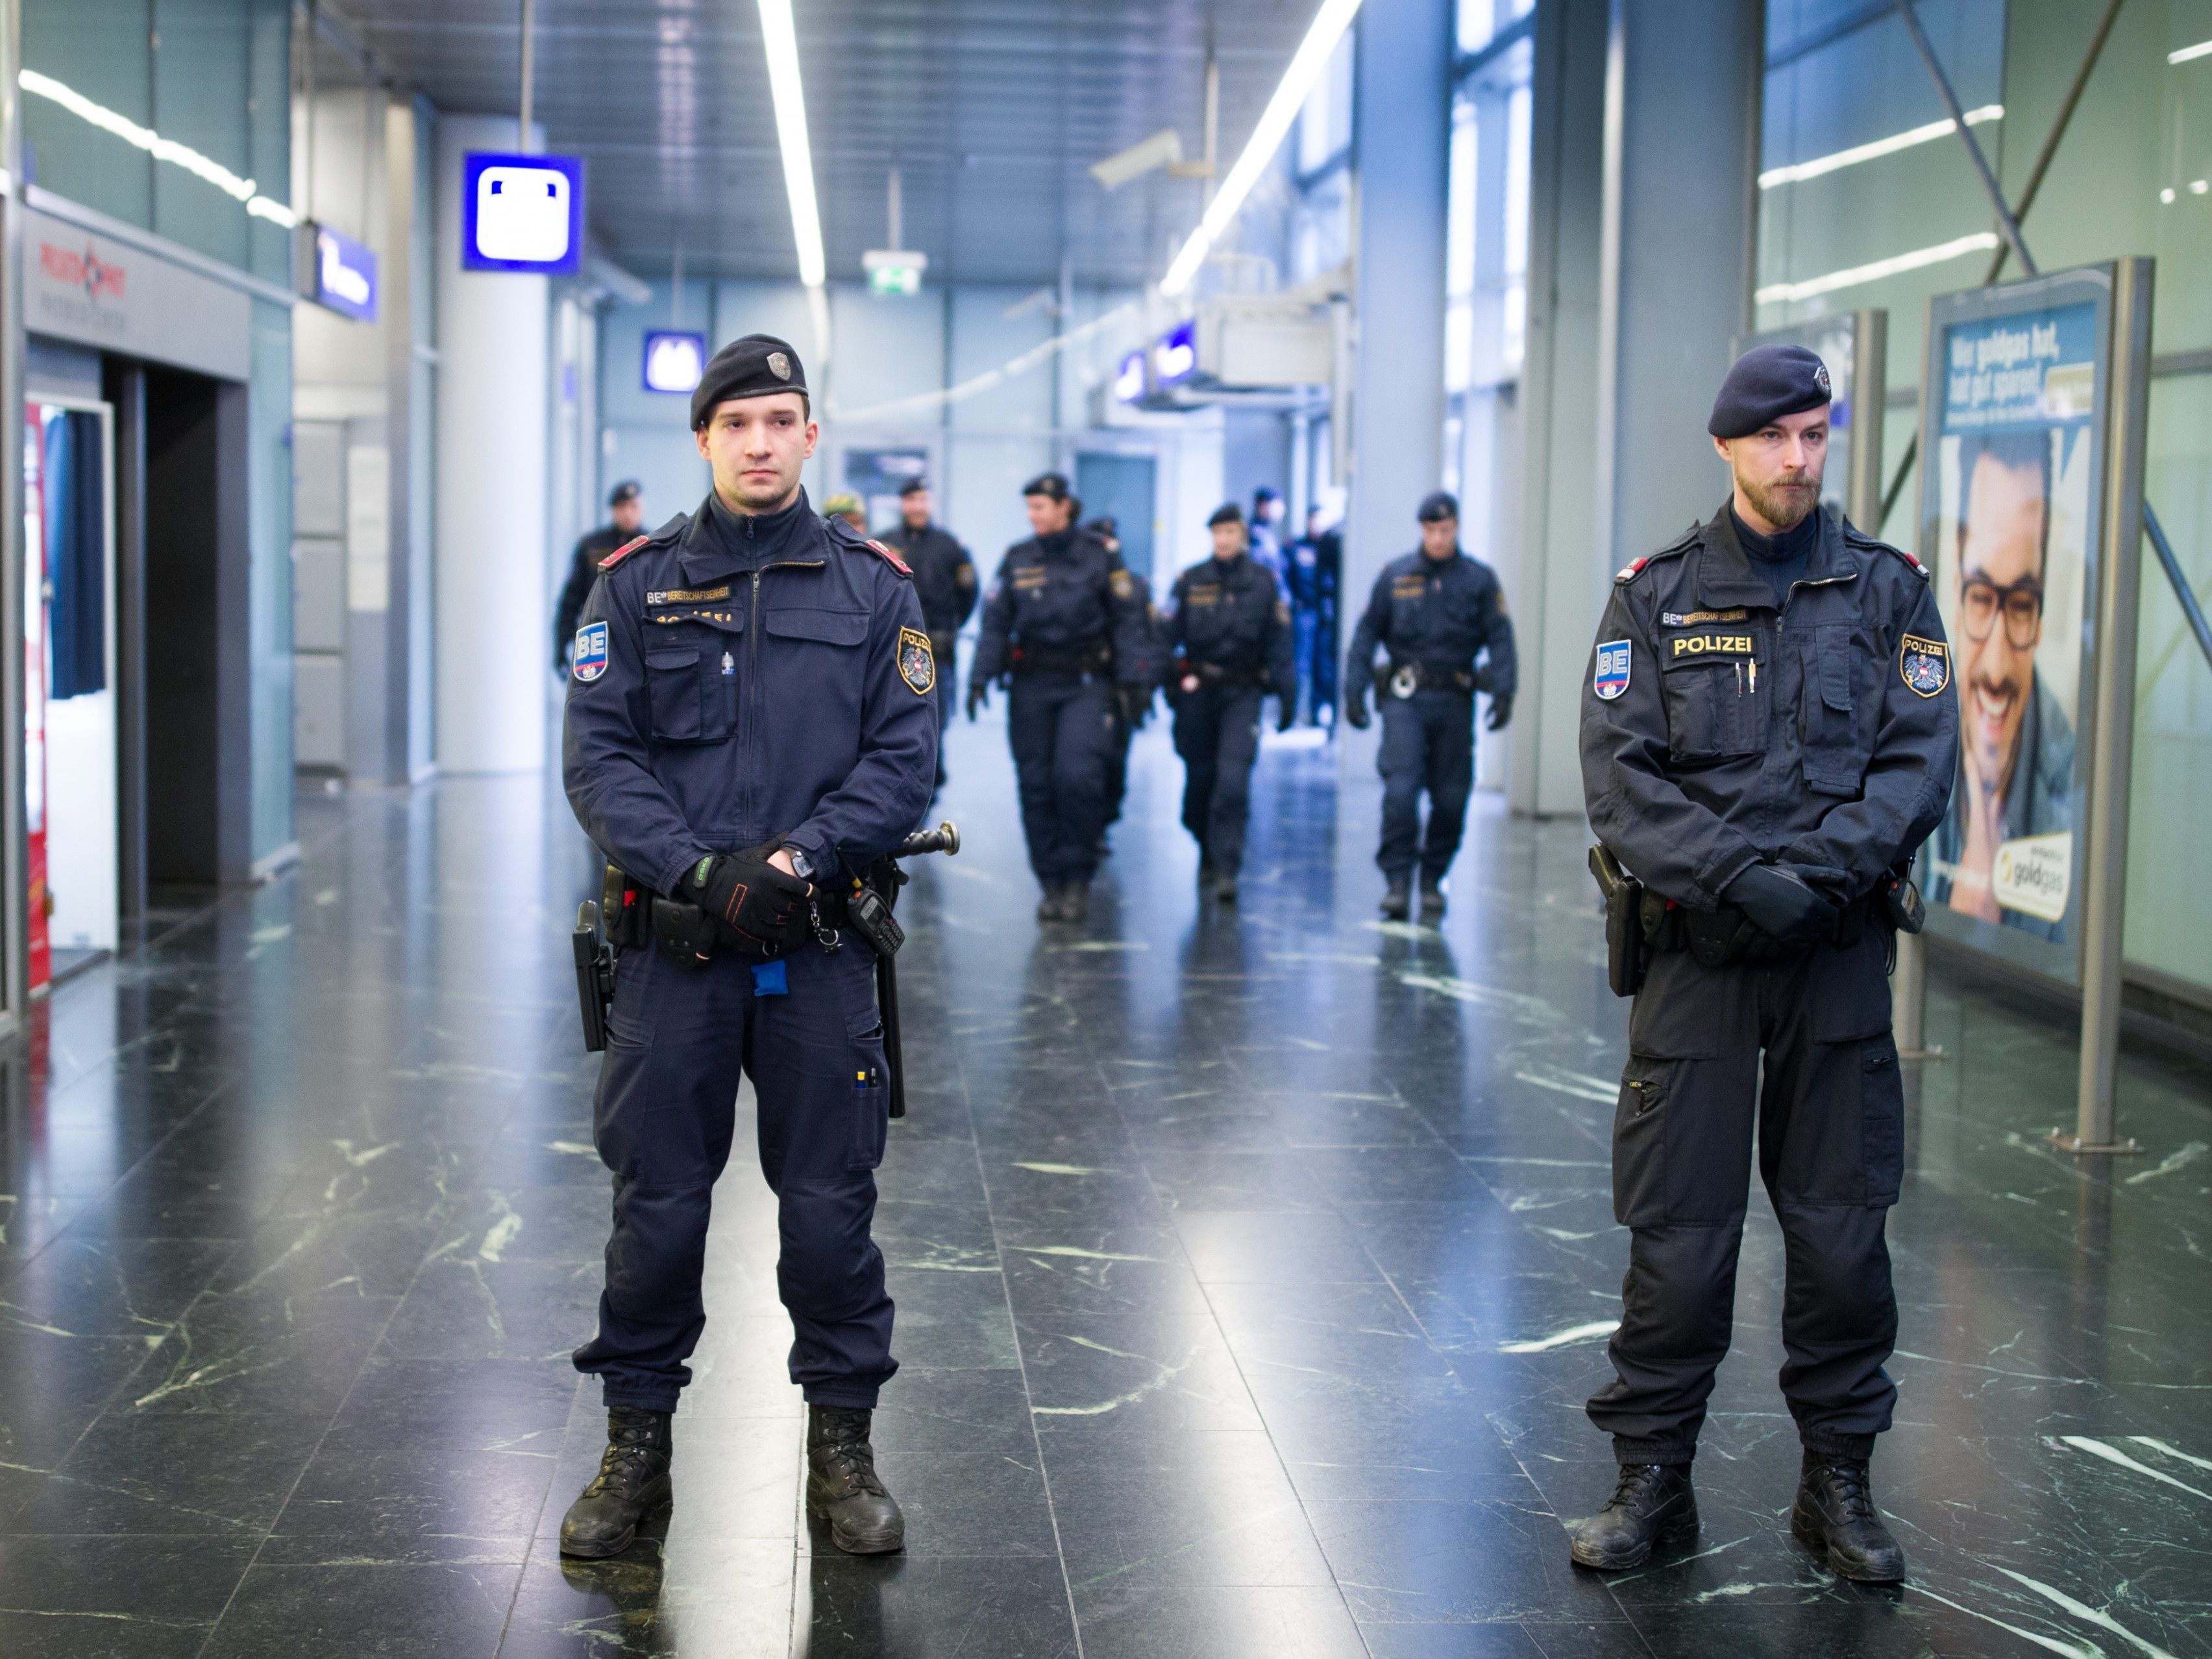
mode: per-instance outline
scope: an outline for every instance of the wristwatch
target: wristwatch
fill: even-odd
[[[794,872],[800,879],[811,882],[814,879],[815,872],[805,852],[795,845],[786,843],[783,849],[790,854]]]

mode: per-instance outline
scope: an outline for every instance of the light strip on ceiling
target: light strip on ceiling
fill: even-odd
[[[758,0],[781,158],[793,225],[800,280],[809,288],[820,288],[826,280],[826,264],[812,168],[792,0]]]
[[[166,138],[45,75],[26,68],[18,74],[21,88],[55,103],[91,125],[116,136],[159,160],[176,165],[244,204],[249,216],[263,218],[288,229],[297,226],[296,216],[283,204],[258,193],[256,180],[242,177],[189,146]]]
[[[1805,300],[1948,261],[1972,252],[1994,251],[2000,244],[1995,233],[1983,232],[1966,235],[1944,243],[1798,282],[1771,284],[1758,289],[1753,296],[1757,304],[1784,303]]]
[[[1173,296],[1188,287],[1216,240],[1231,224],[1279,147],[1308,94],[1358,9],[1361,0],[1324,0],[1265,109],[1249,140],[1203,214],[1200,224],[1177,253],[1161,284],[1161,293]]]
[[[1757,182],[1762,191],[1817,177],[1948,137],[1957,131],[1957,124],[1948,118],[1802,162],[1771,169],[1759,174]],[[1966,112],[1965,118],[1968,127],[2002,119],[2003,106],[1993,104]]]
[[[2212,55],[2212,40],[2206,40],[2171,52],[2166,56],[2169,65],[2174,65]]]

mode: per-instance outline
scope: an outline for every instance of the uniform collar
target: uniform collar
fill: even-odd
[[[1071,551],[1076,544],[1079,532],[1075,526],[1066,530],[1033,538],[1041,551],[1048,556],[1058,556]]]
[[[794,504],[775,514],[744,516],[730,513],[711,490],[690,520],[679,541],[679,562],[686,580],[695,586],[722,576],[795,560],[821,562],[825,531],[802,488]]]
[[[1724,501],[1716,515],[1703,527],[1697,577],[1697,597],[1701,606],[1717,609],[1740,606],[1775,609],[1772,585],[1743,550],[1734,528],[1729,501]],[[1856,572],[1845,557],[1837,516],[1823,506],[1820,510],[1820,533],[1814,541],[1800,585],[1855,577]]]

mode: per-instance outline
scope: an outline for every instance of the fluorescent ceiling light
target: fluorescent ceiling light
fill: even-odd
[[[93,125],[112,133],[159,160],[175,164],[243,204],[250,216],[263,218],[288,229],[296,227],[297,218],[287,205],[258,193],[256,180],[242,177],[190,147],[169,139],[86,97],[64,83],[27,68],[18,74],[21,88],[56,103]]]
[[[1759,174],[1757,182],[1761,190],[1810,179],[1948,137],[1957,130],[1957,123],[1948,118],[1893,135],[1802,162],[1769,170]],[[1993,105],[1966,112],[1966,125],[1970,127],[2003,118],[2003,106]]]
[[[1304,100],[1359,7],[1360,0],[1324,0],[1248,143],[1205,212],[1200,222],[1176,255],[1160,286],[1162,293],[1172,296],[1188,288],[1215,241],[1230,225],[1282,141]]]
[[[810,289],[821,287],[826,279],[826,265],[807,131],[802,82],[791,0],[758,0],[783,168],[794,229],[800,280]]]
[[[2212,40],[2206,40],[2168,53],[2167,60],[2170,64],[2177,64],[2212,55]]]
[[[1944,243],[1799,282],[1768,285],[1755,290],[1754,301],[1760,304],[1789,302],[1805,300],[1947,261],[1972,252],[1994,251],[2000,244],[1995,233],[1983,232],[1963,236]]]

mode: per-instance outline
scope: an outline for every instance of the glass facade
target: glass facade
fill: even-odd
[[[1756,322],[1762,328],[1872,306],[1889,313],[1886,455],[1892,477],[1916,432],[1928,298],[1982,283],[2001,244],[1993,206],[1903,21],[1845,0],[1776,0],[1770,5],[1759,201]],[[2199,596],[2212,585],[2212,8],[2197,0],[2136,0],[2122,9],[2021,228],[2029,252],[2045,271],[2141,253],[2157,258],[2148,495]],[[2212,817],[2212,672],[2148,544],[2143,550],[2125,949],[2130,963],[2201,989],[2212,988],[2212,886],[2198,878],[2195,831]],[[2087,49],[2102,8],[2073,0],[1923,0],[1917,13],[2008,202],[2020,200]],[[1909,540],[1918,478],[1905,477],[1885,532]],[[1962,663],[1961,691],[1972,708],[1977,689]]]

